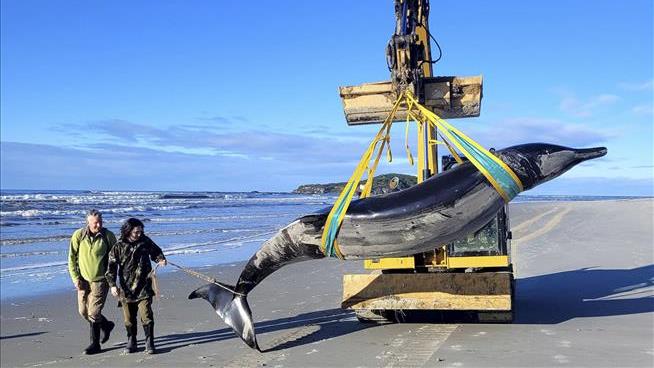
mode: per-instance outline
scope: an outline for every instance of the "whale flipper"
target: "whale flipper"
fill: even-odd
[[[236,334],[249,346],[260,351],[257,341],[252,320],[252,314],[248,304],[246,296],[234,293],[226,289],[214,284],[207,284],[192,292],[188,297],[188,299],[202,298],[208,301],[214,308],[219,317],[229,326],[233,329]],[[235,288],[226,285],[230,290]]]

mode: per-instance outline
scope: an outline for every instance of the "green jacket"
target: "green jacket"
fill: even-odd
[[[75,284],[81,276],[84,280],[95,282],[104,280],[107,267],[109,251],[117,241],[115,235],[109,230],[104,228],[94,237],[89,233],[87,228],[85,227],[74,232],[71,238],[70,243],[68,261],[68,267],[71,278]]]

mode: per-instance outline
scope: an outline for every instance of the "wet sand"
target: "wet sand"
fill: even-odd
[[[609,201],[525,203],[512,205],[510,213],[514,238],[512,252],[517,276],[516,319],[513,324],[448,323],[412,323],[373,325],[359,323],[351,311],[340,309],[343,273],[364,272],[362,262],[310,261],[285,267],[265,280],[249,297],[263,354],[250,349],[220,321],[208,303],[202,300],[188,300],[186,296],[203,282],[178,271],[160,276],[161,298],[154,306],[156,342],[160,353],[153,356],[143,354],[142,331],[139,327],[139,354],[121,355],[126,335],[115,300],[110,299],[103,312],[118,324],[102,353],[86,357],[80,353],[88,343],[88,326],[77,315],[74,289],[34,298],[2,301],[0,313],[1,367],[163,366],[188,367],[230,366],[235,367],[389,367],[422,366],[426,367],[621,366],[654,367],[654,212],[654,199]],[[197,269],[224,281],[234,283],[243,265],[239,264]]]

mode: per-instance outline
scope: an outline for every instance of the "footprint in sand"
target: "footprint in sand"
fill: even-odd
[[[558,354],[559,355],[555,355],[554,358],[555,361],[560,364],[569,363],[569,362],[568,358],[564,355]]]
[[[546,329],[541,329],[540,332],[548,336],[551,336],[556,334],[556,333],[550,330]]]

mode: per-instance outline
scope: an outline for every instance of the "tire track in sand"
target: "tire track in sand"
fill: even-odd
[[[539,214],[520,223],[514,227],[512,229],[513,232],[518,232],[524,229],[539,220],[545,216],[549,215],[559,210],[559,207],[554,207],[545,212]]]
[[[546,234],[555,228],[561,221],[565,215],[571,211],[571,207],[565,206],[561,209],[560,207],[556,207],[521,223],[512,230],[513,233],[518,232],[526,231],[527,228],[543,217],[558,211],[549,221],[535,231],[529,232],[523,236],[519,236],[513,239],[513,244],[518,245],[521,243],[526,242]]]
[[[426,325],[399,334],[385,345],[389,347],[375,358],[377,358],[376,366],[387,368],[394,367],[423,367],[431,359],[433,355],[440,347],[458,327],[458,325],[451,325],[433,324],[431,325]]]

